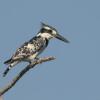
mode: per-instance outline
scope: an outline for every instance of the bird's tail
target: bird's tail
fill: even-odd
[[[17,64],[21,61],[17,61],[9,60],[5,62],[5,64],[9,64],[9,65],[5,71],[4,70],[3,77],[5,77],[10,70],[11,69]]]
[[[3,76],[4,77],[5,77],[11,68],[11,66],[10,66],[4,71]]]

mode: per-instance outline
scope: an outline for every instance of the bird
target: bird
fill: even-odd
[[[69,43],[69,39],[68,41],[66,38],[59,34],[59,32],[53,27],[42,22],[41,23],[41,27],[39,31],[37,32],[36,36],[35,36],[28,41],[23,43],[16,51],[12,56],[12,57],[4,62],[4,64],[8,65],[8,66],[4,72],[3,75],[4,78],[10,70],[16,65],[21,62],[28,62],[29,64],[36,59],[38,59],[38,57],[45,49],[48,45],[50,40],[54,38],[56,38],[66,43]]]

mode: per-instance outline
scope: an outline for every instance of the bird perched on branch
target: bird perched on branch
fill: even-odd
[[[4,62],[4,64],[7,64],[8,66],[6,70],[4,71],[3,76],[5,77],[6,75],[12,67],[13,67],[17,64],[23,61],[29,62],[30,64],[33,60],[37,59],[38,55],[47,47],[50,39],[55,38],[56,38],[63,41],[64,42],[69,43],[69,41],[58,33],[58,31],[53,27],[49,25],[42,23],[41,24],[41,28],[35,37],[34,37],[27,42],[24,43],[21,47],[17,49],[15,53],[13,54],[11,58]]]

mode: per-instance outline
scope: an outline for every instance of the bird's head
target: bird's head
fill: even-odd
[[[69,43],[69,41],[58,33],[58,31],[53,27],[43,23],[41,23],[41,28],[38,34],[38,36],[40,36],[48,39],[55,38],[56,38],[64,42]]]

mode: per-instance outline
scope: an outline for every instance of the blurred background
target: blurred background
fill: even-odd
[[[24,63],[18,65],[10,71],[7,77],[3,78],[2,75],[3,71],[5,70],[7,66],[3,64],[4,61],[10,58],[17,48],[26,41],[35,36],[40,28],[40,21],[53,26],[59,31],[60,35],[61,34],[69,40],[71,44],[66,44],[56,39],[51,41],[48,47],[42,55],[40,55],[41,57],[48,56],[55,56],[56,60],[42,64],[37,66],[26,74],[13,88],[4,95],[4,100],[30,100],[34,99],[35,100],[88,100],[100,100],[100,43],[100,0],[40,0],[0,0],[0,87],[4,86],[15,76],[28,64]]]

